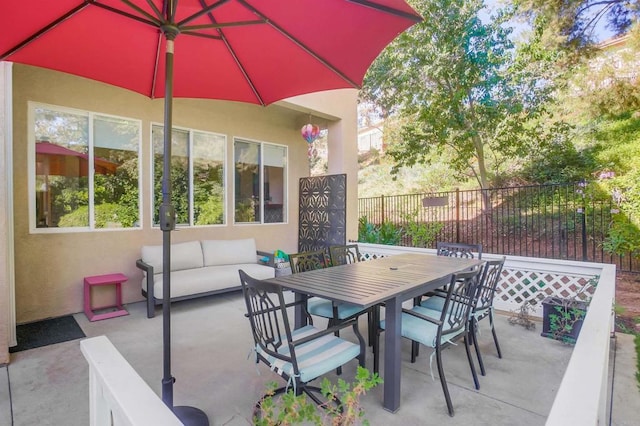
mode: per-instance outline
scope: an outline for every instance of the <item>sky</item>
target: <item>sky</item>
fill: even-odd
[[[594,29],[594,38],[596,42],[601,42],[613,37],[614,33],[606,27],[606,19],[601,19],[598,24]],[[488,17],[490,11],[500,7],[500,5],[508,1],[506,0],[485,0],[486,8],[488,12],[480,15],[481,19]],[[514,25],[514,30],[513,32],[514,40],[520,36],[522,32],[527,30],[528,26],[524,23],[519,23],[515,22]]]

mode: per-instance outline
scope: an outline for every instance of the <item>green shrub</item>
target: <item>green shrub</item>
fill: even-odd
[[[351,385],[339,377],[337,385],[331,384],[327,378],[323,378],[320,385],[322,395],[326,398],[327,402],[317,407],[313,403],[308,401],[305,394],[296,396],[291,389],[276,402],[273,398],[273,393],[277,385],[273,382],[268,384],[267,396],[261,401],[253,420],[255,425],[260,426],[289,425],[306,423],[318,426],[323,425],[334,425],[351,426],[359,424],[369,425],[368,420],[364,418],[364,411],[360,404],[360,397],[383,381],[377,373],[371,374],[366,368],[358,366],[355,380]],[[316,409],[321,407],[321,411]]]

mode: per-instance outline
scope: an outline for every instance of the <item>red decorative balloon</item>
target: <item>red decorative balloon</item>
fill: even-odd
[[[318,137],[320,132],[320,130],[319,126],[310,124],[307,124],[302,127],[301,132],[303,138],[310,144],[314,142]]]

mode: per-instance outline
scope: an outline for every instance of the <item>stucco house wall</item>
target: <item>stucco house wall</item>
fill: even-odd
[[[152,100],[132,92],[78,77],[14,63],[12,77],[13,172],[14,234],[16,319],[18,324],[82,311],[83,276],[115,272],[122,272],[131,278],[123,287],[124,303],[142,300],[140,285],[142,274],[134,265],[143,245],[162,243],[162,231],[151,226],[151,124],[163,122],[164,99]],[[300,177],[308,176],[307,143],[300,137],[300,127],[310,112],[322,117],[333,136],[334,146],[351,145],[349,149],[336,148],[337,159],[330,173],[354,173],[350,179],[350,216],[357,216],[356,95],[356,90],[339,90],[264,107],[233,102],[189,99],[174,99],[173,125],[227,135],[227,160],[226,225],[180,229],[172,233],[172,243],[199,239],[224,239],[254,237],[260,250],[281,249],[292,252],[297,249],[298,215],[298,182]],[[28,101],[133,118],[142,120],[142,227],[136,229],[38,234],[29,232],[28,149],[30,131],[28,127]],[[288,222],[283,224],[233,224],[233,194],[230,186],[233,181],[233,137],[288,145]],[[98,300],[112,298],[112,289],[99,289]],[[0,307],[7,303],[5,287],[0,279]],[[357,235],[357,219],[348,229],[348,238]],[[343,168],[352,149],[355,167]],[[0,318],[0,342],[7,339],[3,334],[4,318]],[[0,356],[5,352],[0,344]]]

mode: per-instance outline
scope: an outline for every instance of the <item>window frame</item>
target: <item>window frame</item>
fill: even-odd
[[[189,206],[189,224],[180,224],[176,222],[175,226],[182,229],[216,227],[226,226],[228,222],[227,202],[228,196],[227,182],[228,164],[228,136],[223,133],[173,125],[172,131],[175,130],[187,132],[188,136],[187,145],[188,158],[189,188],[188,200]],[[222,186],[223,190],[222,208],[223,212],[222,223],[216,224],[196,225],[194,222],[194,190],[193,155],[194,133],[198,133],[217,136],[224,139],[222,156],[223,160]],[[159,229],[161,225],[154,223],[154,212],[160,207],[162,200],[158,200],[158,205],[155,204],[154,182],[155,170],[155,157],[153,141],[153,131],[154,127],[160,127],[164,133],[164,124],[159,122],[151,122],[150,127],[150,188],[149,199],[151,208],[150,213],[150,219],[151,227],[155,229]]]
[[[144,228],[143,202],[142,141],[143,143],[142,124],[141,119],[51,104],[33,101],[27,101],[27,159],[29,234],[85,233],[90,232],[139,231]],[[90,167],[88,175],[89,213],[89,225],[80,227],[36,227],[36,183],[35,110],[39,108],[70,114],[80,115],[88,118],[88,163]],[[97,228],[95,224],[94,151],[95,147],[94,134],[94,120],[96,116],[130,121],[137,124],[138,134],[137,156],[138,160],[138,220],[139,226],[116,228]]]
[[[231,149],[232,153],[233,174],[232,201],[231,205],[233,226],[254,226],[285,225],[289,223],[288,205],[289,201],[289,146],[285,144],[271,142],[238,136],[234,136]],[[236,201],[236,189],[235,168],[236,164],[235,151],[235,146],[236,142],[254,143],[260,145],[259,154],[259,173],[261,185],[259,185],[260,203],[260,220],[252,222],[237,222],[235,217]],[[264,150],[264,145],[267,145],[284,148],[285,152],[284,161],[283,186],[283,205],[282,210],[283,218],[283,222],[265,222],[264,199]]]

